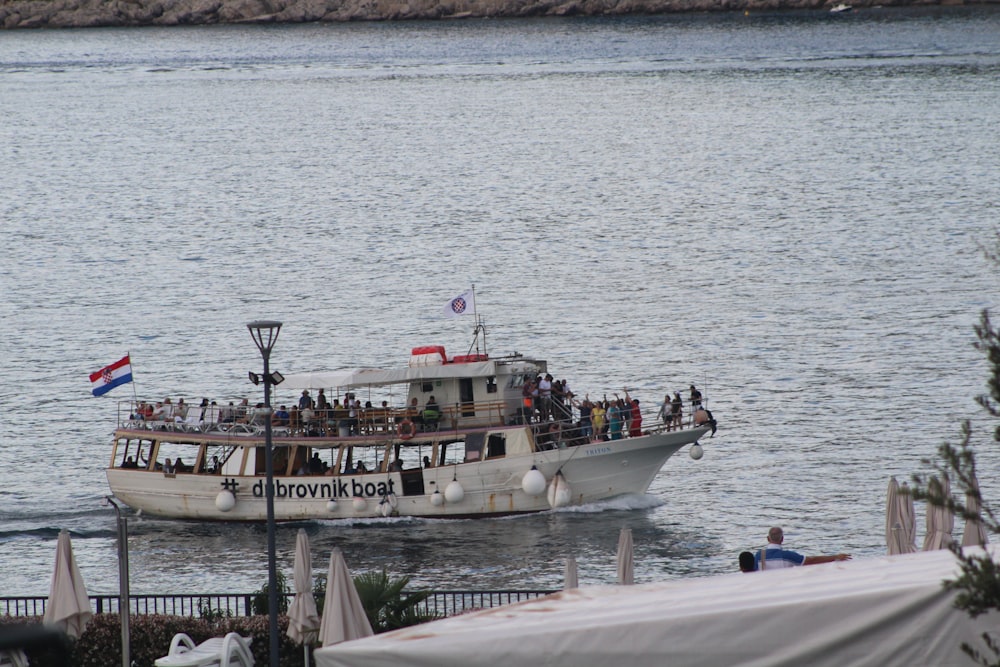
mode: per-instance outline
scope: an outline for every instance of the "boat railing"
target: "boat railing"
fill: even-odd
[[[272,433],[276,438],[315,435],[330,437],[357,435],[362,436],[375,436],[396,433],[404,421],[409,420],[419,425],[424,424],[422,407],[382,407],[359,410],[355,419],[336,414],[334,410],[314,410],[311,420],[299,420],[295,423],[272,423]],[[213,413],[213,418],[203,419],[201,406],[190,406],[186,416],[172,420],[145,419],[140,416],[136,401],[121,401],[118,405],[118,424],[120,428],[181,433],[225,434],[231,436],[261,436],[264,432],[265,424],[233,419],[220,420],[219,412]],[[506,424],[506,403],[500,399],[438,406],[440,416],[433,426],[436,431],[454,430],[470,426],[494,426]]]
[[[272,434],[278,439],[292,437],[381,437],[399,433],[407,420],[414,422],[416,431],[447,431],[470,427],[498,426],[517,421],[522,415],[510,415],[508,403],[503,399],[438,406],[440,418],[432,424],[423,424],[421,407],[382,407],[361,409],[355,418],[347,419],[333,410],[315,410],[311,419],[294,423],[272,423]],[[149,420],[137,417],[138,405],[136,401],[121,401],[118,405],[118,423],[120,428],[194,434],[261,437],[266,426],[252,421],[227,420],[219,422],[220,412],[213,412],[208,420],[202,419],[202,406],[190,405],[186,418],[173,420]],[[644,419],[644,430],[654,433],[678,428],[669,417],[664,421],[659,419],[659,410],[653,419]],[[701,425],[695,410],[686,409],[679,428],[690,428]],[[568,422],[579,420],[578,410],[571,410]],[[707,399],[703,399],[702,405],[707,407]]]
[[[129,595],[129,614],[148,615],[155,614],[192,617],[212,616],[231,617],[253,616],[257,593],[232,594],[205,593],[191,594]],[[520,590],[403,591],[402,595],[427,595],[416,607],[418,611],[439,616],[452,616],[478,609],[492,608],[544,596],[556,591],[548,590]],[[0,597],[0,614],[15,617],[43,617],[48,599],[44,596]],[[96,613],[120,613],[120,597],[116,594],[88,595],[92,610]],[[287,602],[291,602],[294,594],[284,594]]]

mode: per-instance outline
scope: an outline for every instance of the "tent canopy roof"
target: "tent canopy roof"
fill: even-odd
[[[441,667],[471,664],[533,664],[599,667],[617,661],[632,665],[830,665],[975,665],[960,649],[963,640],[983,650],[980,633],[997,628],[1000,614],[986,614],[974,620],[952,606],[955,593],[943,589],[941,581],[958,573],[957,560],[946,550],[745,574],[741,573],[636,586],[587,587],[558,593],[540,599],[446,619],[315,652],[317,664],[326,667],[371,667],[386,665]]]

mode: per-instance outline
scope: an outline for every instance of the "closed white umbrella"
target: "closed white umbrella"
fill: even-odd
[[[906,482],[901,485],[899,492],[898,501],[900,508],[900,514],[902,518],[902,522],[906,535],[907,552],[916,552],[916,517],[913,497]]]
[[[327,579],[327,588],[320,628],[319,639],[324,647],[334,644],[370,636],[374,634],[349,571],[339,548],[334,548],[331,555]]]
[[[304,529],[298,529],[293,574],[295,595],[288,612],[289,620],[287,634],[295,643],[303,644],[305,663],[308,667],[308,646],[316,640],[320,625],[320,621],[312,591],[312,576],[311,555],[308,536]]]
[[[912,535],[913,517],[912,498],[907,492],[908,488],[901,491],[898,482],[892,476],[888,485],[886,507],[886,531],[887,553],[891,555],[916,552]]]
[[[618,545],[617,562],[618,585],[634,585],[634,579],[633,542],[631,529],[627,528],[622,528],[620,534]]]
[[[58,537],[54,572],[51,583],[50,592],[43,618],[43,622],[63,630],[72,638],[79,638],[93,615],[84,582],[74,558],[69,532],[61,529]]]
[[[975,496],[978,494],[979,489],[978,480],[973,472],[971,480],[973,488],[977,493],[973,494],[970,489],[966,494],[966,508],[968,512],[976,515],[975,519],[966,519],[962,541],[962,546],[985,546],[988,542],[988,536],[984,525],[980,517],[981,509],[979,499]]]
[[[565,560],[564,587],[565,590],[578,588],[578,574],[577,563],[575,557],[571,556]]]
[[[954,524],[954,515],[945,507],[937,507],[929,504],[927,509],[926,524],[927,530],[923,546],[924,551],[944,549],[954,542],[952,535]],[[943,482],[936,477],[931,477],[929,484],[929,490],[940,493],[943,498],[948,498],[950,494],[950,485],[946,477]]]

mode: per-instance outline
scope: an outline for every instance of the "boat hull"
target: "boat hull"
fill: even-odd
[[[701,427],[624,439],[411,471],[334,476],[275,476],[274,514],[277,521],[386,517],[393,516],[451,518],[483,517],[544,511],[557,506],[592,503],[623,495],[645,493],[664,463],[680,449],[697,441],[710,429]],[[122,502],[145,513],[168,518],[229,521],[266,521],[265,476],[235,476],[179,473],[174,475],[146,470],[109,468],[106,473],[112,493]],[[544,475],[547,490],[561,473],[561,494],[539,493],[530,496],[522,487],[522,479],[534,467]]]

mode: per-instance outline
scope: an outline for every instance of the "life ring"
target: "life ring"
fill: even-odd
[[[414,437],[416,433],[416,427],[413,421],[407,418],[401,421],[398,426],[398,433],[400,438],[404,440],[408,440]]]

